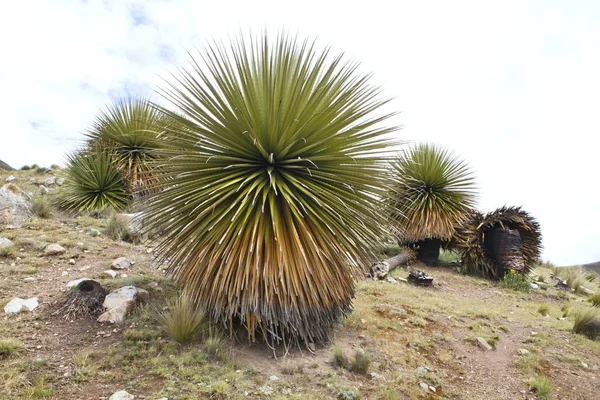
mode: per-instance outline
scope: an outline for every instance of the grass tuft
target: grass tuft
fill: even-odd
[[[593,306],[598,307],[600,307],[600,291],[598,291],[589,297],[589,301],[591,302]]]
[[[600,311],[596,308],[590,308],[586,310],[579,310],[576,312],[572,313],[574,320],[573,332],[584,335],[590,339],[595,340],[600,339]]]
[[[211,331],[205,341],[203,348],[205,353],[209,359],[223,361],[225,357],[225,355],[222,349],[224,342],[222,335],[218,332],[213,332]]]
[[[537,394],[538,398],[543,400],[548,399],[550,394],[552,390],[552,386],[551,383],[547,377],[540,375],[530,380],[529,383],[531,390]]]
[[[332,350],[333,354],[333,361],[335,366],[338,367],[343,368],[347,368],[349,364],[349,360],[344,351],[339,345],[335,345]]]
[[[32,210],[33,214],[39,218],[46,219],[51,217],[52,211],[52,205],[50,201],[47,196],[37,196],[33,198]]]
[[[118,241],[122,241],[136,244],[140,242],[140,235],[132,230],[128,221],[124,220],[117,219],[114,214],[109,220],[104,231],[105,235],[113,240]]]
[[[204,313],[200,310],[193,303],[187,296],[182,295],[176,299],[168,301],[166,309],[158,313],[158,319],[166,333],[174,340],[179,343],[186,343],[195,339],[206,328],[207,320]]]
[[[32,387],[26,389],[25,393],[29,398],[40,399],[52,398],[54,394],[54,391],[48,383],[46,377],[39,377],[35,383]]]
[[[0,360],[4,360],[18,356],[24,350],[24,346],[20,341],[13,339],[0,339]]]
[[[540,305],[537,311],[539,311],[537,312],[543,316],[547,316],[549,312],[549,306],[545,304],[541,304],[543,305]]]
[[[355,353],[354,358],[350,366],[350,370],[355,373],[366,374],[371,364],[371,357],[362,349],[358,349]]]

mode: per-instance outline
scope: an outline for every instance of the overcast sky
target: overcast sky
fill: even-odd
[[[392,108],[400,112],[394,122],[404,127],[397,135],[404,140],[437,142],[451,149],[469,162],[476,172],[481,190],[479,208],[486,212],[503,205],[521,205],[540,221],[544,237],[544,258],[561,265],[600,261],[600,190],[597,159],[600,124],[600,1],[365,1],[217,1],[116,1],[21,0],[3,3],[0,13],[0,113],[2,121],[0,159],[15,167],[33,163],[45,165],[62,162],[65,151],[76,147],[97,111],[114,99],[130,96],[153,96],[160,80],[186,61],[186,51],[203,46],[209,39],[226,39],[242,30],[277,32],[280,28],[302,37],[311,37],[361,63],[364,71],[373,72],[373,83],[383,86],[386,97],[393,97]]]

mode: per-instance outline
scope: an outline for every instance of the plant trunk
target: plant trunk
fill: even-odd
[[[438,262],[440,250],[442,242],[440,239],[433,238],[429,238],[423,240],[418,243],[418,259],[424,263],[428,265],[436,265]]]
[[[400,253],[386,260],[373,263],[370,271],[369,276],[375,280],[379,280],[383,279],[394,269],[403,264],[407,263],[411,261],[415,258],[415,252],[410,249],[406,248],[402,249]]]

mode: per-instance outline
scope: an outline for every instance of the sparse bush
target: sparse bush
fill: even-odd
[[[139,243],[141,235],[131,229],[129,222],[125,220],[118,220],[114,214],[109,220],[103,233],[108,237],[116,241],[122,241],[135,244]]]
[[[45,167],[37,167],[35,172],[37,173],[35,174],[42,174],[46,173],[51,170]],[[32,167],[33,169],[33,166]]]
[[[596,308],[592,308],[585,310],[579,310],[573,313],[574,322],[573,331],[575,333],[582,334],[590,339],[595,340],[600,339],[600,311]]]
[[[20,341],[13,339],[0,339],[0,360],[3,360],[17,356],[24,350],[24,346]]]
[[[339,345],[335,345],[333,348],[333,361],[335,366],[342,368],[347,368],[349,364],[349,361],[343,349]]]
[[[590,272],[585,275],[585,280],[589,282],[595,282],[599,275],[594,272]]]
[[[27,165],[23,165],[20,169],[22,171],[32,170],[31,169],[31,167]]]
[[[51,203],[48,198],[49,197],[43,196],[36,196],[33,200],[32,209],[33,215],[43,219],[46,219],[50,217],[52,212],[52,207]]]
[[[506,288],[514,290],[528,292],[530,289],[529,283],[526,276],[524,276],[511,269],[503,278],[500,282],[500,287]]]
[[[158,319],[166,333],[174,340],[180,343],[185,343],[194,340],[206,327],[207,321],[203,312],[198,309],[186,295],[182,295],[176,299],[168,301],[167,305],[167,309],[158,313]]]
[[[211,384],[210,387],[211,398],[219,399],[224,398],[228,398],[228,394],[231,388],[231,387],[228,382],[222,381],[216,381]]]
[[[545,304],[541,305],[540,305],[537,311],[539,311],[537,312],[543,316],[547,316],[549,312],[549,306]]]
[[[577,294],[581,294],[584,287],[584,283],[586,280],[586,275],[582,267],[555,267],[553,270],[554,275],[559,278],[565,281],[568,286]]]
[[[459,263],[460,261],[460,256],[457,252],[450,250],[441,250],[439,257],[439,261],[442,263],[448,264],[452,264]]]
[[[600,291],[598,291],[589,297],[589,301],[591,302],[593,306],[598,307],[600,307]]]
[[[530,380],[529,383],[531,390],[535,392],[539,399],[548,399],[550,394],[552,390],[552,386],[551,383],[547,377],[540,375]]]
[[[367,373],[371,363],[371,357],[362,349],[358,349],[355,353],[354,358],[350,366],[350,370],[356,373],[365,374]]]

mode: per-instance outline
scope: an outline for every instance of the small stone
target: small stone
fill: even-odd
[[[71,265],[75,265],[75,260],[71,258],[70,260],[69,258],[69,264]]]
[[[64,184],[65,180],[65,179],[61,177],[56,179],[56,183],[58,186],[62,186]]]
[[[526,349],[518,349],[517,351],[519,355],[525,355],[529,354],[529,351]]]
[[[123,390],[119,390],[121,391],[116,392],[110,396],[108,400],[132,400],[136,397]]]
[[[146,252],[149,254],[153,252],[153,248],[150,248],[146,249]]]
[[[32,311],[38,307],[39,303],[37,297],[27,299],[13,298],[4,308],[5,313],[18,313],[24,311]]]
[[[5,179],[6,184],[7,183],[14,181],[16,179],[14,175],[11,175],[9,176]]]
[[[385,378],[381,375],[374,372],[370,372],[372,373],[369,373],[369,377],[373,380],[385,380]]]
[[[130,265],[130,262],[124,257],[120,257],[112,261],[111,267],[112,269],[119,270],[127,269]]]
[[[29,282],[29,281],[33,281],[37,280],[33,277],[28,277],[24,278],[24,281]]]
[[[396,279],[392,277],[389,277],[386,279],[388,283],[396,284],[397,283]]]
[[[62,271],[61,276],[66,277],[64,276],[68,276],[68,272],[66,271]]]
[[[54,185],[56,183],[56,179],[53,177],[48,177],[50,178],[46,178],[44,182],[44,185],[48,187]]]
[[[483,338],[481,337],[477,337],[476,340],[479,346],[483,349],[487,351],[489,351],[493,350],[492,346]]]
[[[272,381],[279,381],[280,379],[280,378],[274,375],[273,375],[268,378]]]
[[[429,390],[435,393],[436,392],[436,388],[432,386],[429,386]]]
[[[31,184],[36,184],[37,182],[35,178],[36,177],[32,177],[27,181]]]
[[[48,188],[43,185],[40,185],[39,188],[41,194],[44,195],[48,194],[51,191]]]
[[[120,273],[120,278],[126,278],[129,276],[126,274],[122,273],[121,275]]]
[[[88,265],[84,266],[83,265],[80,269],[79,267],[79,271],[85,271],[90,269],[92,267]]]
[[[115,277],[117,276],[117,272],[113,270],[105,270],[107,271],[103,271],[101,275],[104,277],[116,278]]]
[[[100,235],[101,233],[98,229],[92,228],[90,230],[90,234],[92,237],[96,237]]]
[[[539,285],[535,283],[530,283],[529,285],[530,289],[539,289]]]
[[[361,324],[366,324],[367,322],[367,320],[365,319],[360,319]]]
[[[427,383],[421,382],[419,384],[422,389],[426,392],[430,391],[429,390],[429,385],[425,384]]]
[[[66,250],[61,246],[59,244],[55,243],[56,244],[51,244],[47,246],[44,250],[44,254],[47,255],[51,255],[49,256],[63,254]]]

